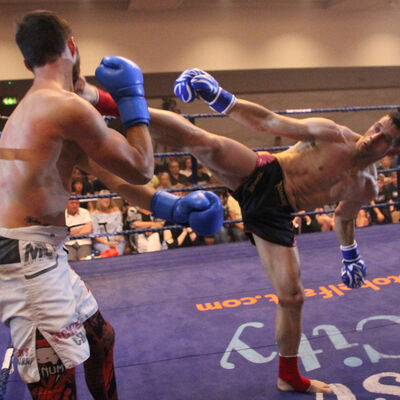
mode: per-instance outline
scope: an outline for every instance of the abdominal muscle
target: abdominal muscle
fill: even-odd
[[[21,227],[33,225],[50,225],[61,226],[65,225],[65,209],[69,195],[62,184],[51,177],[51,171],[47,171],[47,176],[39,180],[47,183],[42,186],[37,179],[27,181],[25,177],[17,176],[13,179],[9,178],[8,182],[4,182],[2,175],[5,175],[0,173],[0,180],[3,194],[0,203],[0,227],[11,228]],[[58,170],[53,172],[58,175]]]
[[[323,164],[317,154],[313,154],[307,155],[303,153],[296,153],[292,154],[286,152],[278,155],[278,160],[282,168],[284,174],[286,194],[294,210],[304,210],[311,211],[318,207],[326,205],[331,205],[344,200],[350,201],[354,200],[361,201],[366,198],[366,181],[364,176],[358,172],[351,169],[344,163],[337,159],[335,163],[327,164]]]

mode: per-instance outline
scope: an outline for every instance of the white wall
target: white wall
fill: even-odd
[[[135,60],[145,72],[159,72],[178,71],[194,66],[212,70],[353,66],[377,66],[400,65],[400,9],[384,7],[380,10],[339,12],[334,9],[325,10],[296,8],[270,9],[261,7],[249,8],[224,8],[201,10],[187,9],[154,13],[139,13],[121,10],[87,10],[76,7],[68,9],[57,9],[72,25],[82,56],[82,70],[85,75],[92,75],[102,56],[108,54],[122,55]],[[0,80],[31,78],[30,73],[24,69],[21,56],[14,42],[13,18],[16,12],[10,9],[0,10]]]

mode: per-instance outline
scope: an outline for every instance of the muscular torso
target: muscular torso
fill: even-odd
[[[1,190],[0,205],[0,226],[10,228],[41,224],[46,225],[65,225],[64,214],[66,203],[69,197],[69,186],[72,169],[81,152],[78,146],[72,142],[63,139],[63,129],[57,121],[57,116],[62,116],[63,102],[69,99],[73,94],[60,90],[41,90],[31,90],[25,97],[11,116],[7,123],[0,139],[0,186]]]
[[[312,210],[317,207],[342,201],[368,202],[374,198],[377,190],[375,165],[362,169],[358,168],[355,156],[355,146],[357,135],[343,127],[343,136],[336,141],[318,140],[314,142],[299,142],[288,150],[276,155],[284,173],[286,193],[290,202],[295,210]]]

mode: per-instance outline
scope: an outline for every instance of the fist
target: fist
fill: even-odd
[[[196,75],[200,75],[204,73],[204,71],[197,69],[188,69],[179,76],[175,82],[174,87],[174,92],[175,96],[179,98],[182,102],[187,103],[193,102],[196,99],[197,95],[194,89],[192,88],[191,83],[192,78],[196,76]]]
[[[122,121],[125,128],[139,124],[144,124],[148,125],[150,121],[150,117],[146,100],[144,96],[143,79],[143,74],[139,67],[133,62],[125,58],[114,56],[104,57],[96,71],[96,78],[109,92],[117,104]]]
[[[118,98],[132,96],[144,96],[143,79],[143,75],[141,69],[134,62],[122,57],[114,56],[105,56],[102,60],[95,73],[96,78],[113,97],[117,101]]]
[[[360,257],[359,260],[352,262],[348,262],[343,259],[343,266],[341,270],[342,281],[347,287],[352,288],[360,288],[364,283],[364,278],[366,277],[366,273],[367,269],[363,260]]]

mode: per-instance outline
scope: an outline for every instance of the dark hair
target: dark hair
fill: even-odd
[[[393,123],[397,128],[400,132],[400,112],[398,111],[393,111],[388,114],[391,119]]]
[[[65,49],[67,39],[72,36],[72,31],[67,21],[50,11],[44,10],[35,10],[24,15],[20,21],[17,21],[16,42],[20,49],[29,67],[32,68],[43,66],[48,63],[56,61],[61,55]]]
[[[72,191],[76,191],[75,186],[76,183],[80,182],[82,185],[82,191],[84,188],[84,183],[82,178],[76,178],[72,180],[71,187]]]

